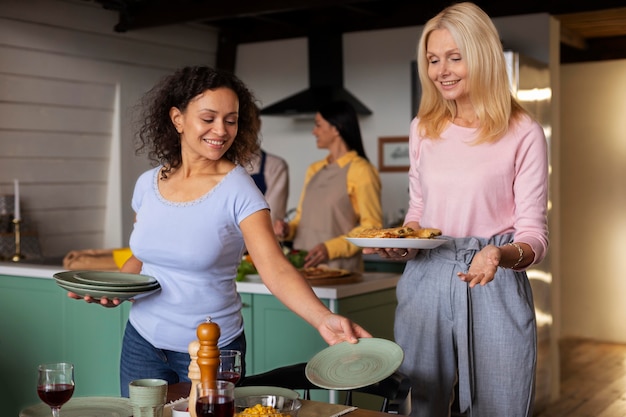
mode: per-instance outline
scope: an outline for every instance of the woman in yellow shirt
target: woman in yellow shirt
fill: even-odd
[[[280,238],[293,241],[293,248],[307,250],[304,267],[314,267],[324,263],[332,268],[338,268],[356,272],[363,271],[361,249],[347,241],[345,237],[350,233],[364,229],[382,227],[381,184],[377,170],[368,160],[364,150],[357,116],[354,109],[348,102],[336,101],[321,107],[315,117],[315,126],[312,133],[317,138],[317,148],[328,149],[329,153],[325,158],[310,165],[305,176],[304,186],[294,218],[288,223],[281,220],[276,221],[274,227],[276,235]]]

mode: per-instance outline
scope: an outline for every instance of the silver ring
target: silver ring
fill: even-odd
[[[408,250],[407,250],[400,256],[402,257],[406,257],[408,254]]]

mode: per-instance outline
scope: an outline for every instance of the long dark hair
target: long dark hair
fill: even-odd
[[[137,153],[148,151],[149,158],[156,164],[163,164],[167,172],[180,166],[182,162],[180,136],[172,122],[169,113],[171,108],[175,107],[184,112],[191,100],[203,92],[220,88],[229,88],[237,95],[239,103],[238,126],[237,135],[231,146],[225,154],[225,158],[234,163],[245,164],[249,162],[252,155],[258,151],[259,145],[257,140],[260,123],[255,98],[242,81],[231,73],[205,66],[183,67],[167,77],[165,77],[149,91],[142,99],[141,125],[139,129]]]
[[[345,101],[333,101],[321,107],[318,111],[323,118],[329,123],[336,128],[349,149],[356,151],[358,155],[368,160],[364,150],[360,128],[356,112],[352,105]]]

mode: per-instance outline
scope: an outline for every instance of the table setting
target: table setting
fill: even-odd
[[[191,382],[168,385],[166,380],[154,378],[132,380],[129,385],[129,398],[111,397],[74,397],[74,365],[67,362],[43,364],[38,366],[36,391],[42,402],[21,410],[19,417],[150,417],[336,417],[353,412],[355,417],[366,417],[357,407],[302,399],[297,390],[276,386],[235,386],[241,379],[241,352],[236,350],[220,350],[217,346],[220,330],[218,325],[208,318],[196,328],[198,339],[189,343],[190,364],[188,376]],[[306,365],[305,376],[314,386],[328,390],[349,390],[375,384],[393,374],[402,363],[403,350],[392,341],[375,338],[362,338],[356,343],[342,342],[321,350]],[[154,278],[145,275],[103,271],[64,271],[53,276],[60,287],[80,295],[89,295],[93,297],[129,298],[159,290],[160,286]],[[387,414],[378,412],[379,417]]]

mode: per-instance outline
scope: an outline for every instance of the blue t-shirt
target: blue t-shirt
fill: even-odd
[[[158,190],[160,166],[141,174],[136,184],[131,204],[136,214],[136,220],[130,239],[130,246],[134,255],[143,263],[142,273],[157,278],[162,290],[144,297],[137,297],[131,308],[129,320],[139,333],[155,347],[187,353],[189,343],[197,339],[196,330],[198,325],[209,317],[221,327],[219,346],[226,346],[243,332],[243,320],[240,312],[242,305],[235,283],[236,271],[244,251],[244,241],[239,225],[242,220],[260,210],[269,208],[263,196],[243,167],[237,165],[208,193],[196,200],[182,203],[169,201],[163,198]]]

